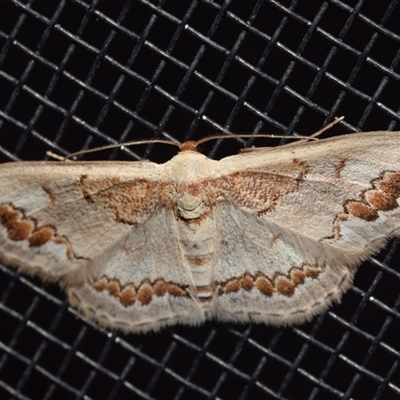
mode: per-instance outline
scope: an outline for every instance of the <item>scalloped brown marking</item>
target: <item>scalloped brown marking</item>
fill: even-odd
[[[400,197],[400,172],[385,171],[380,177],[371,181],[372,188],[364,191],[361,196],[361,201],[348,200],[345,205],[345,210],[354,216],[369,221],[375,221],[379,216],[378,211],[389,211],[393,210],[399,206],[396,199]]]
[[[371,188],[362,191],[360,195],[360,200],[351,199],[346,201],[344,204],[344,208],[345,212],[338,215],[334,218],[333,225],[333,235],[323,239],[334,239],[339,240],[341,237],[341,222],[348,220],[349,216],[352,216],[363,219],[367,221],[375,221],[379,216],[379,211],[390,211],[399,207],[397,200],[400,196],[400,172],[394,171],[383,171],[378,178],[371,180]]]
[[[66,249],[66,254],[69,260],[81,257],[75,256],[71,244],[65,237],[57,235],[56,229],[50,225],[46,225],[39,227],[36,219],[31,217],[27,217],[22,209],[9,205],[0,205],[0,221],[7,230],[9,239],[13,241],[20,241],[27,240],[30,247],[40,247],[50,241],[55,243],[64,245]]]
[[[112,178],[94,179],[87,175],[81,175],[80,182],[84,198],[98,208],[111,210],[114,214],[117,221],[123,223],[131,225],[137,225],[145,221],[156,209],[160,202],[160,197],[163,196],[167,198],[165,191],[170,191],[170,185],[142,179],[137,179],[129,181],[123,181],[118,178]]]
[[[273,211],[280,197],[286,194],[297,191],[301,182],[312,168],[306,163],[295,159],[289,164],[281,166],[277,169],[271,168],[265,171],[261,170],[256,170],[234,173],[220,179],[218,183],[225,197],[240,206],[248,208],[253,210],[259,214]]]
[[[267,297],[271,297],[276,293],[288,297],[292,297],[296,288],[304,283],[306,278],[317,279],[322,270],[323,266],[319,267],[304,266],[302,267],[293,267],[288,274],[278,273],[280,272],[275,273],[273,279],[260,272],[254,275],[245,273],[242,276],[236,277],[225,282],[218,282],[218,295],[234,293],[239,291],[241,289],[249,291],[256,287],[261,293]]]
[[[190,297],[187,286],[180,285],[171,282],[167,282],[162,279],[159,279],[153,282],[145,281],[140,284],[136,287],[134,284],[130,283],[124,285],[117,279],[112,279],[105,276],[103,276],[96,280],[89,281],[89,283],[97,292],[107,291],[109,295],[118,298],[121,304],[126,307],[134,305],[138,301],[143,305],[149,304],[152,300],[154,296],[161,297],[168,293],[174,297]]]

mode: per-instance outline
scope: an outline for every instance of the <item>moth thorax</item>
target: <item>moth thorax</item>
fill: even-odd
[[[204,203],[201,197],[192,195],[188,193],[185,193],[177,199],[177,207],[178,215],[182,218],[187,220],[200,218],[202,216],[207,212],[208,208]]]

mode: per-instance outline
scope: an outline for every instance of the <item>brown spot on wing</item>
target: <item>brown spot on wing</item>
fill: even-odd
[[[375,192],[368,196],[368,201],[375,209],[385,211],[389,211],[397,207],[397,202],[395,197],[393,196],[388,196],[387,194],[380,192]]]
[[[294,271],[292,275],[292,281],[294,286],[298,286],[303,284],[305,280],[306,276],[306,274],[302,271]]]
[[[276,291],[280,294],[284,296],[289,297],[293,296],[296,287],[295,283],[285,279],[278,279],[275,285]]]
[[[247,275],[245,275],[241,280],[241,288],[247,291],[250,291],[254,286],[254,281],[251,276]]]
[[[98,292],[106,291],[110,295],[118,299],[123,306],[127,307],[135,304],[137,301],[144,305],[150,304],[154,296],[158,297],[162,297],[168,294],[174,297],[190,297],[188,291],[188,287],[171,282],[167,282],[162,279],[159,279],[153,282],[146,280],[137,286],[136,287],[133,283],[123,284],[117,279],[112,279],[105,276],[88,282]]]
[[[8,236],[11,241],[19,241],[28,240],[30,247],[40,247],[51,241],[56,244],[64,245],[66,250],[66,254],[69,259],[80,258],[74,254],[72,247],[68,239],[63,236],[58,235],[55,227],[49,225],[39,226],[38,222],[35,218],[26,216],[25,211],[10,204],[5,204],[0,206],[0,222],[7,230]]]
[[[43,226],[45,227],[40,228],[34,232],[32,234],[29,238],[29,240],[30,246],[35,247],[39,247],[43,245],[47,242],[51,240],[55,233],[53,228],[52,228],[48,226]]]
[[[371,181],[371,188],[363,191],[360,197],[360,200],[349,200],[344,207],[347,213],[367,221],[375,221],[379,216],[379,211],[389,211],[393,210],[399,206],[397,200],[400,196],[400,172],[384,171],[380,177]]]
[[[271,277],[269,277],[263,273],[259,272],[255,275],[245,274],[239,277],[235,277],[224,282],[217,282],[218,295],[229,294],[237,292],[240,290],[251,291],[254,287],[259,290],[259,292],[268,297],[274,296],[274,293],[289,297],[293,296],[296,288],[304,284],[306,278],[314,279],[318,278],[319,274],[323,271],[324,265],[316,266],[302,265],[304,266],[291,268],[288,274],[285,274],[277,272]]]
[[[307,278],[311,278],[314,279],[318,278],[318,277],[321,272],[321,270],[312,267],[310,268],[306,268],[305,271],[305,275]]]
[[[142,286],[139,290],[137,296],[138,301],[142,303],[142,305],[147,305],[152,301],[153,293],[152,289],[148,286]]]
[[[145,221],[157,208],[162,198],[167,199],[169,198],[170,185],[144,179],[137,179],[129,181],[123,181],[118,178],[91,178],[87,175],[82,175],[80,181],[81,189],[86,200],[91,203],[97,208],[109,210],[114,213],[116,221],[127,224],[136,225]]]
[[[120,293],[119,297],[120,297],[121,304],[128,306],[134,304],[134,303],[136,299],[136,293],[134,288],[133,285],[126,285]]]
[[[257,214],[273,211],[278,201],[281,197],[298,189],[301,182],[304,178],[311,168],[308,164],[295,159],[289,164],[280,166],[276,171],[272,168],[265,171],[255,169],[243,172],[238,172],[224,177],[218,180],[218,185],[222,193],[223,197],[240,206],[254,210]]]
[[[358,218],[364,219],[364,220],[368,221],[372,221],[376,220],[379,216],[377,209],[366,204],[359,202],[348,202],[347,204],[347,208],[352,215]]]
[[[393,172],[385,179],[381,180],[378,184],[379,189],[384,192],[388,194],[389,196],[397,198],[400,197],[400,172]]]
[[[30,220],[23,219],[21,212],[16,209],[4,205],[0,207],[0,220],[4,227],[7,229],[10,240],[17,241],[26,240],[31,234],[34,229],[34,222]]]
[[[225,282],[223,282],[219,284],[219,289],[218,294],[220,295],[224,293],[234,293],[239,291],[241,287],[240,282],[240,280],[235,278]]]
[[[347,200],[344,204],[344,212],[337,214],[333,221],[333,235],[323,238],[325,240],[330,239],[339,240],[342,238],[341,229],[341,224],[345,221],[352,217],[360,218],[366,221],[376,221],[379,217],[379,211],[387,212],[395,209],[399,206],[397,200],[400,196],[400,172],[394,171],[383,171],[378,178],[371,179],[369,188],[360,192],[359,198]]]
[[[264,295],[268,297],[270,297],[272,296],[274,292],[274,288],[270,280],[263,276],[260,276],[256,278],[256,286],[259,291]]]

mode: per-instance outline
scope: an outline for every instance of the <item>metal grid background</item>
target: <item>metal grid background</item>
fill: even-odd
[[[346,115],[346,121],[333,129],[330,134],[362,130],[400,130],[400,1],[298,1],[294,0],[244,1],[110,1],[82,0],[54,1],[14,0],[0,3],[0,161],[44,159],[47,149],[64,154],[86,148],[139,138],[174,138],[181,141],[218,132],[238,132],[313,133],[335,116]],[[37,399],[124,399],[128,398],[183,399],[253,399],[270,398],[303,399],[371,398],[392,399],[400,397],[400,240],[393,240],[387,248],[363,264],[342,303],[309,323],[294,328],[278,329],[263,326],[229,325],[210,322],[198,328],[176,326],[153,335],[120,335],[100,329],[76,314],[56,285],[48,285],[0,265],[0,398]],[[177,151],[158,144],[89,155],[84,159],[151,159],[159,163],[168,159]],[[206,145],[204,152],[216,158],[231,154],[250,142],[232,140]]]

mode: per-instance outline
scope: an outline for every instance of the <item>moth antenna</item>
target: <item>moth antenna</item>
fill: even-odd
[[[345,119],[345,116],[343,116],[336,118],[336,119],[310,136],[310,138],[315,138],[319,136],[324,132],[328,130],[340,122]]]
[[[45,152],[48,156],[60,161],[70,161],[71,158],[81,155],[110,149],[127,147],[129,146],[147,144],[153,144],[157,143],[171,145],[178,147],[182,151],[191,150],[195,151],[199,145],[208,141],[222,139],[251,138],[274,138],[283,139],[300,140],[300,142],[311,140],[318,140],[317,137],[344,119],[344,115],[336,119],[332,122],[310,136],[292,136],[269,134],[248,134],[240,133],[232,135],[214,135],[195,141],[188,141],[181,144],[181,143],[169,140],[157,139],[139,140],[116,144],[112,144],[84,150],[72,153],[64,157],[50,151]]]
[[[156,139],[149,139],[147,140],[141,140],[126,142],[124,143],[112,144],[84,150],[72,153],[64,157],[63,157],[51,152],[45,153],[52,157],[64,161],[68,161],[69,159],[79,155],[85,154],[111,149],[117,148],[121,148],[135,145],[150,144],[159,143],[163,144],[172,145],[180,148],[181,146],[180,142],[175,142],[170,140]]]
[[[300,140],[296,142],[287,144],[284,146],[294,146],[298,145],[303,144],[309,140],[311,139],[314,140],[316,139],[319,140],[318,137],[319,136],[324,132],[328,130],[341,121],[346,117],[342,116],[338,118],[336,118],[336,119],[308,137],[307,138],[306,140]]]
[[[304,140],[318,140],[317,138],[313,138],[308,136],[300,136],[302,135],[294,136],[279,135],[271,134],[244,134],[240,133],[236,134],[236,133],[232,135],[215,135],[206,137],[195,142],[197,146],[205,142],[213,140],[224,139],[250,138],[265,138],[290,139],[295,140],[299,139]]]
[[[294,136],[279,135],[271,134],[250,134],[240,133],[232,135],[213,135],[199,140],[194,143],[196,143],[196,147],[201,144],[208,141],[212,140],[225,139],[248,138],[274,138],[283,139],[300,140],[301,142],[305,141],[314,140],[318,140],[317,136],[321,135],[324,132],[341,121],[346,117],[343,116],[336,119],[332,122],[313,134],[309,136],[304,136],[300,135]]]

